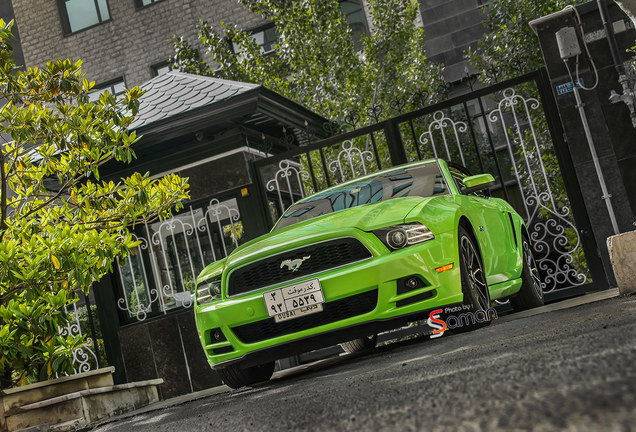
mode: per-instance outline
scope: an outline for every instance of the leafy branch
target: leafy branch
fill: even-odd
[[[187,197],[187,179],[172,174],[153,181],[148,174],[136,173],[116,181],[105,181],[100,178],[100,168],[106,163],[130,163],[135,157],[133,146],[139,138],[129,130],[138,109],[141,90],[137,87],[128,90],[119,99],[106,92],[94,103],[88,101],[88,95],[94,84],[86,79],[81,70],[81,61],[58,60],[43,67],[18,70],[11,57],[11,24],[0,20],[0,94],[5,100],[0,109],[0,132],[4,142],[0,146],[0,304],[0,387],[49,378],[57,374],[72,371],[72,351],[83,343],[82,337],[60,335],[57,329],[65,327],[68,318],[64,307],[77,301],[76,290],[88,293],[92,285],[111,270],[114,259],[124,259],[137,244],[127,227],[170,215]]]

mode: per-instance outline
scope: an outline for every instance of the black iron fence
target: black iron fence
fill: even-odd
[[[264,203],[270,209],[270,227],[288,206],[307,195],[347,180],[385,168],[409,162],[438,157],[464,165],[473,173],[490,172],[497,181],[490,194],[506,200],[523,216],[528,227],[548,298],[566,296],[589,289],[593,280],[602,289],[605,280],[592,237],[580,235],[589,230],[589,222],[580,198],[580,190],[570,174],[573,170],[564,144],[552,93],[544,71],[540,70],[462,95],[358,129],[313,142],[311,131],[307,131],[307,145],[253,163]],[[331,123],[325,126],[333,133],[340,129],[339,125]]]

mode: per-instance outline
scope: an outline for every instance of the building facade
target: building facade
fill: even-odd
[[[170,39],[175,35],[183,36],[196,47],[201,48],[195,28],[201,19],[215,25],[225,21],[241,28],[254,31],[255,38],[265,51],[271,50],[276,37],[275,29],[270,23],[251,13],[235,0],[13,0],[16,20],[23,31],[20,35],[26,66],[42,66],[48,61],[59,58],[83,59],[83,71],[96,83],[96,88],[106,88],[119,94],[124,88],[142,84],[158,74],[167,71],[167,62],[173,51]],[[427,54],[431,60],[446,67],[445,78],[449,83],[461,79],[467,66],[462,53],[478,41],[484,32],[482,8],[486,0],[420,0],[420,16],[418,20],[425,30]],[[341,4],[355,35],[369,31],[366,2],[362,0],[346,0]]]
[[[475,47],[476,43],[480,40],[487,30],[484,24],[485,14],[484,8],[488,0],[420,0],[420,12],[422,19],[422,23],[426,38],[426,52],[430,61],[444,65],[444,77],[447,82],[455,82],[465,76],[467,67],[471,73],[471,68],[464,58],[464,53],[471,47]]]
[[[142,84],[158,74],[166,64],[173,50],[170,40],[174,35],[181,35],[196,43],[196,26],[202,19],[214,24],[229,20],[242,28],[252,28],[265,23],[262,19],[252,14],[234,0],[27,0],[13,0],[16,21],[23,30],[20,34],[26,66],[42,66],[48,61],[59,58],[83,59],[83,72],[99,87],[111,86],[118,92],[120,82],[129,87]]]

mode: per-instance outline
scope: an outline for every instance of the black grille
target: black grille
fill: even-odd
[[[219,348],[211,349],[212,353],[212,354],[217,355],[228,353],[234,351],[234,348],[231,346],[226,346]]]
[[[323,271],[372,257],[372,255],[361,242],[353,238],[341,238],[311,245],[275,255],[244,266],[231,273],[228,284],[228,295],[232,296]],[[297,270],[293,271],[287,266],[281,266],[286,259],[291,261],[311,257],[304,260]]]
[[[231,329],[242,343],[252,343],[312,328],[322,325],[331,323],[366,313],[372,311],[377,306],[378,290],[373,290],[363,293],[326,303],[325,302],[323,311],[309,315],[277,323],[272,318],[231,328]]]
[[[421,293],[405,299],[396,302],[396,307],[401,307],[405,306],[434,297],[434,291],[429,291],[427,292]]]

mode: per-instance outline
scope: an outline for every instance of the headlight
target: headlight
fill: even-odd
[[[221,274],[208,280],[202,282],[197,285],[197,304],[201,304],[209,302],[220,299],[221,295]]]
[[[407,246],[430,240],[436,238],[433,234],[425,225],[418,223],[410,223],[412,224],[396,225],[372,231],[390,250],[397,250]]]

